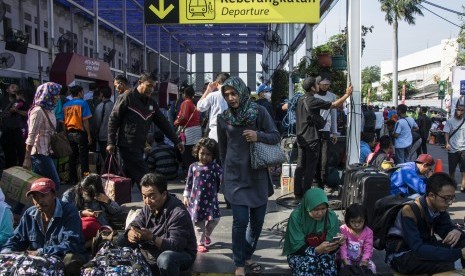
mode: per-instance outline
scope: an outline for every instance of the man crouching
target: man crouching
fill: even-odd
[[[162,176],[157,174],[149,173],[144,176],[141,181],[141,191],[143,200],[145,205],[118,242],[119,246],[139,247],[144,257],[151,267],[152,271],[155,275],[179,275],[181,271],[187,269],[194,263],[197,251],[197,244],[193,226],[190,215],[182,202],[173,195],[168,194],[166,179]]]

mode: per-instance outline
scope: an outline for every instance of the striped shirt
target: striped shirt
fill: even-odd
[[[178,165],[175,154],[174,148],[162,143],[153,147],[152,152],[148,154],[146,158],[146,162],[149,168],[150,172],[156,172],[163,175],[168,179],[173,179],[177,177]]]
[[[32,146],[31,155],[39,154],[48,156],[50,153],[50,138],[54,131],[50,125],[44,113],[44,112],[48,112],[49,118],[56,129],[56,121],[54,112],[50,111],[42,110],[40,106],[36,106],[29,112],[28,125],[28,136],[26,140],[26,145]]]

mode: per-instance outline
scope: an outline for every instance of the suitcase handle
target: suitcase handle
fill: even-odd
[[[113,163],[116,170],[118,175],[125,177],[126,177],[124,173],[118,163],[113,153],[109,155],[108,155],[104,163],[105,164],[106,164],[108,160],[108,164],[107,175],[109,175],[111,171],[111,166]]]

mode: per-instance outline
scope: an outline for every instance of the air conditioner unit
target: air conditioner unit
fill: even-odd
[[[28,49],[29,34],[25,33],[24,33],[20,30],[15,29],[11,28],[6,29],[5,40],[5,50],[26,54]]]

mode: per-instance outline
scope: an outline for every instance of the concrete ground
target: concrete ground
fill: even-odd
[[[279,189],[275,189],[275,194],[269,200],[263,230],[253,260],[261,264],[264,267],[263,274],[270,275],[289,275],[290,271],[285,256],[281,256],[282,248],[282,242],[284,227],[283,223],[288,217],[296,203],[292,200],[292,195]],[[192,269],[193,275],[233,275],[235,269],[232,258],[231,243],[232,211],[226,208],[223,197],[220,193],[219,197],[222,217],[220,222],[212,235],[212,243],[209,247],[210,251],[208,253],[198,254],[197,259]],[[457,200],[453,204],[449,210],[452,218],[456,223],[463,223],[465,214],[465,194],[460,193],[460,184],[457,189]],[[388,266],[384,263],[384,251],[375,251],[373,259],[377,267],[378,275],[393,275]],[[433,145],[428,145],[428,152],[436,159],[441,159],[443,163],[443,170],[448,173],[447,152],[439,146]],[[184,187],[179,180],[170,182],[168,187],[169,191],[176,194],[181,198]],[[141,196],[138,189],[133,189],[133,203],[127,205],[130,209],[138,206],[142,206]],[[460,174],[457,168],[456,181],[460,183]],[[342,211],[336,211],[341,221],[343,220]]]

